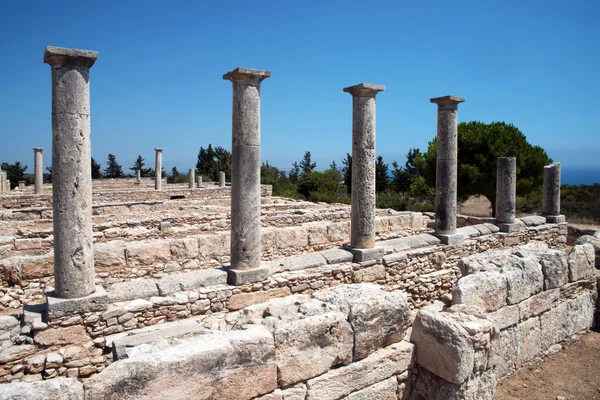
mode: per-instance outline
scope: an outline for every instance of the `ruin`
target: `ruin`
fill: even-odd
[[[97,58],[96,52],[48,47],[44,59],[52,66],[53,100],[53,182],[39,191],[3,192],[0,196],[0,332],[0,398],[24,396],[33,399],[159,399],[168,398],[245,399],[360,399],[375,398],[426,399],[431,398],[492,399],[497,381],[555,351],[592,326],[596,314],[597,282],[594,268],[599,268],[600,232],[582,236],[567,248],[567,229],[554,190],[559,175],[544,176],[544,214],[515,218],[515,158],[499,158],[496,219],[456,215],[456,141],[457,107],[464,99],[451,96],[430,99],[438,105],[438,169],[436,213],[404,212],[374,208],[375,95],[386,88],[365,83],[343,89],[352,95],[353,205],[315,203],[275,197],[268,185],[260,185],[260,84],[271,72],[238,68],[223,76],[233,84],[232,134],[233,164],[230,186],[225,184],[225,172],[220,172],[218,182],[205,182],[190,169],[190,181],[175,185],[162,180],[162,149],[156,148],[156,176],[115,179],[92,180],[89,162],[89,69]]]

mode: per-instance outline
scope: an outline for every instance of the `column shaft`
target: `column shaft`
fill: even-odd
[[[155,190],[162,190],[162,153],[163,149],[161,148],[156,148],[155,151],[156,152],[155,159]]]
[[[92,184],[91,177],[90,106],[89,69],[97,58],[97,52],[47,47],[44,56],[44,62],[50,64],[52,69],[52,139],[54,257],[54,264],[56,296],[60,298],[77,298],[89,295],[95,292],[94,280],[95,276],[94,265],[92,222]]]
[[[232,173],[231,196],[231,268],[240,270],[260,267],[261,249],[260,192],[260,84],[262,80],[270,76],[270,72],[239,68],[224,75],[224,80],[230,80],[233,84],[232,139]],[[224,186],[225,172],[220,172],[220,186]]]
[[[547,216],[556,216],[560,215],[560,206],[561,172],[561,166],[559,162],[544,166],[543,177],[543,202],[542,215]]]
[[[42,154],[43,148],[33,148],[34,152],[34,170],[35,180],[34,193],[39,194],[43,193],[43,158]]]
[[[447,235],[452,235],[456,233],[457,199],[457,145],[458,131],[457,127],[458,115],[458,104],[465,100],[454,96],[446,96],[444,97],[431,99],[431,102],[438,104],[437,125],[437,149],[436,172],[436,183],[435,230],[436,234]]]
[[[193,189],[195,184],[195,170],[194,168],[190,168],[189,171],[189,178],[188,176],[189,188],[192,189]]]
[[[137,181],[141,181],[141,171],[140,169],[136,169],[136,177]]]
[[[197,183],[197,187],[200,188],[202,184],[202,175],[198,176],[196,178]]]

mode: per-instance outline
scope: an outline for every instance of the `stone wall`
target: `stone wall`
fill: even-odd
[[[495,251],[463,258],[460,264],[462,275],[452,292],[452,307],[443,306],[441,311],[430,307],[419,311],[414,322],[411,337],[416,349],[416,367],[410,383],[412,388],[409,399],[493,399],[496,381],[536,361],[542,356],[561,350],[561,343],[592,327],[597,293],[594,272],[594,254],[591,244],[577,245],[567,254],[557,250],[551,250],[540,243],[533,244],[505,251]]]

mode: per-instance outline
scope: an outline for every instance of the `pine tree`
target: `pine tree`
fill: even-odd
[[[101,166],[92,156],[91,161],[91,171],[92,179],[101,179],[103,176],[101,170]],[[50,172],[51,174],[51,169]]]
[[[294,162],[292,165],[292,169],[289,173],[289,178],[292,183],[296,184],[298,181],[300,173],[300,167],[297,162]]]
[[[335,171],[340,172],[336,163],[334,159],[330,165],[330,169]]]
[[[344,178],[344,185],[345,185],[347,189],[347,193],[349,194],[351,193],[352,177],[352,157],[348,152],[346,157],[347,158],[343,160],[343,162],[344,167],[342,169],[342,174]]]
[[[303,158],[300,162],[299,166],[301,171],[301,174],[304,175],[311,173],[316,167],[316,161],[314,164],[311,159],[311,155],[310,151],[306,151]]]
[[[388,189],[389,184],[388,169],[388,165],[383,162],[383,157],[378,155],[376,163],[376,168],[375,172],[376,176],[376,192],[383,192]]]
[[[107,178],[121,178],[125,175],[122,169],[122,166],[118,163],[117,163],[115,155],[109,153],[108,158],[107,167],[105,170],[105,174]]]

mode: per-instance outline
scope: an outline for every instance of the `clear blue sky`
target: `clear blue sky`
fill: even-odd
[[[450,94],[467,98],[459,108],[459,121],[507,121],[520,128],[531,143],[543,146],[554,160],[566,166],[595,166],[600,173],[599,84],[600,57],[600,1],[358,1],[220,1],[0,1],[0,29],[3,60],[0,64],[0,161],[27,163],[33,169],[33,147],[44,146],[44,165],[51,163],[51,100],[50,67],[42,62],[45,45],[97,50],[100,56],[91,71],[92,155],[105,166],[108,153],[113,153],[124,168],[129,168],[140,153],[153,168],[155,147],[164,147],[164,162],[168,171],[175,164],[181,172],[195,166],[199,146],[218,145],[231,148],[231,83],[222,80],[222,74],[239,66],[272,70],[272,77],[262,83],[262,160],[286,169],[309,149],[320,170],[327,168],[334,158],[338,163],[351,148],[351,97],[341,89],[364,81],[388,86],[377,98],[377,151],[389,163],[395,159],[403,163],[409,147],[425,148],[436,132],[436,108],[428,99]]]

